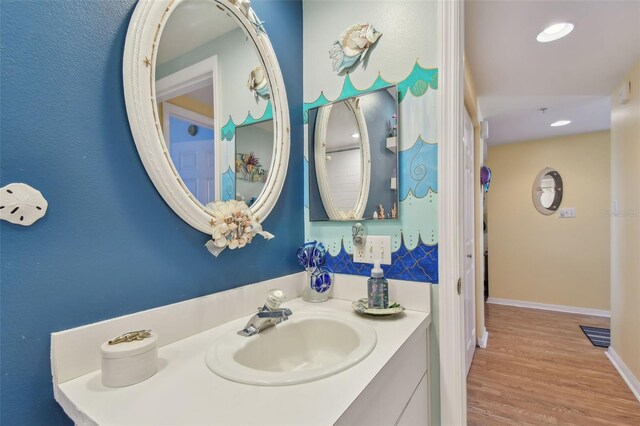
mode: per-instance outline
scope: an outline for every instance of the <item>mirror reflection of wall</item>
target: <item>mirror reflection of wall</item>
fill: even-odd
[[[229,186],[234,190],[234,175],[236,164],[235,129],[247,120],[248,114],[257,119],[269,112],[269,86],[264,73],[259,74],[257,80],[255,71],[262,63],[254,45],[236,19],[216,6],[216,2],[201,0],[186,0],[178,5],[168,18],[160,39],[155,70],[157,108],[163,131],[164,140],[175,168],[190,192],[204,205],[212,201],[241,198],[238,194],[225,192]],[[261,159],[264,169],[270,169],[271,154]],[[251,141],[245,137],[245,151]],[[267,120],[272,127],[271,132],[273,136],[273,120]],[[258,145],[262,144],[262,139],[254,141]]]
[[[237,127],[235,141],[236,152],[235,169],[235,187],[236,199],[245,201],[249,207],[254,203],[264,187],[269,172],[273,151],[274,132],[272,120],[259,122]]]
[[[397,153],[396,147],[398,114],[397,87],[393,86],[309,110],[308,115],[309,147],[308,151],[309,169],[309,216],[311,221],[330,220],[386,219],[397,218],[398,210],[397,178]]]

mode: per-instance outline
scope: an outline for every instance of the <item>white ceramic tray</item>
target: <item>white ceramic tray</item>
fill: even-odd
[[[389,301],[389,308],[384,309],[378,308],[368,308],[368,298],[362,298],[352,303],[352,308],[357,312],[361,314],[374,315],[381,316],[385,316],[397,314],[402,312],[406,309],[403,306],[394,301]]]

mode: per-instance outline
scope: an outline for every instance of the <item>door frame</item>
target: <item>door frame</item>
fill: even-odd
[[[462,210],[463,214],[463,245],[462,249],[464,255],[462,267],[463,290],[465,302],[465,376],[468,376],[477,342],[476,304],[475,261],[476,254],[475,237],[475,181],[475,137],[473,124],[468,111],[464,106],[463,123],[463,137],[467,146],[463,146],[463,192]],[[467,182],[466,169],[468,165],[470,171],[469,182]],[[467,328],[471,322],[471,336],[467,335]],[[471,248],[467,247],[467,240],[471,239]],[[467,268],[471,269],[468,277]],[[468,145],[469,158],[466,151]],[[466,165],[468,160],[470,164]]]
[[[461,139],[463,134],[464,74],[463,58],[464,50],[464,0],[439,0],[438,5],[439,62],[438,123],[439,142],[438,151],[439,223],[439,304],[441,425],[465,425],[467,421],[467,403],[464,342],[464,297],[458,293],[458,284],[462,276],[462,163]]]
[[[221,146],[222,142],[220,120],[219,113],[220,109],[220,82],[217,55],[215,55],[179,70],[160,79],[155,82],[156,94],[156,103],[163,103],[163,116],[166,115],[165,108],[169,105],[173,105],[166,101],[207,86],[212,82],[213,84],[213,115],[212,124],[208,124],[210,119],[204,121],[200,119],[204,124],[214,129],[214,157],[216,175],[215,186],[215,200],[221,199],[222,190],[221,183],[222,177],[221,164]],[[169,148],[169,144],[165,141],[165,145]],[[165,120],[162,127],[167,125]]]
[[[214,138],[215,136],[215,121],[211,118],[193,111],[165,101],[166,102],[162,102],[163,122],[163,133],[170,136],[170,115],[178,116],[180,118],[188,121],[192,121],[197,124],[212,128],[214,131]],[[168,150],[170,150],[171,140],[165,137],[165,143]]]

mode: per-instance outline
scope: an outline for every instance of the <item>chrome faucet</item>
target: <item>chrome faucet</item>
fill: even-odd
[[[292,316],[292,311],[287,308],[279,308],[280,304],[286,299],[284,292],[278,289],[273,289],[268,292],[267,300],[263,307],[259,308],[257,313],[250,319],[245,327],[236,334],[247,337],[252,336],[261,332],[266,329],[286,321],[291,314]]]

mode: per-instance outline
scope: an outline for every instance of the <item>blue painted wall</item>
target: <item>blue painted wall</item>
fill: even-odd
[[[203,246],[208,237],[181,221],[163,201],[145,173],[131,137],[122,94],[122,55],[127,26],[136,1],[130,0],[73,0],[42,2],[1,1],[1,183],[25,182],[41,190],[50,203],[47,215],[31,227],[24,228],[4,222],[0,223],[1,253],[0,298],[1,424],[46,425],[71,423],[53,399],[49,359],[50,333],[68,328],[187,299],[299,271],[295,258],[295,248],[303,241],[302,140],[302,8],[300,0],[253,0],[254,9],[265,22],[283,71],[290,108],[292,145],[288,176],[282,196],[264,226],[277,237],[269,242],[257,237],[251,245],[240,251],[226,250],[215,260]]]

